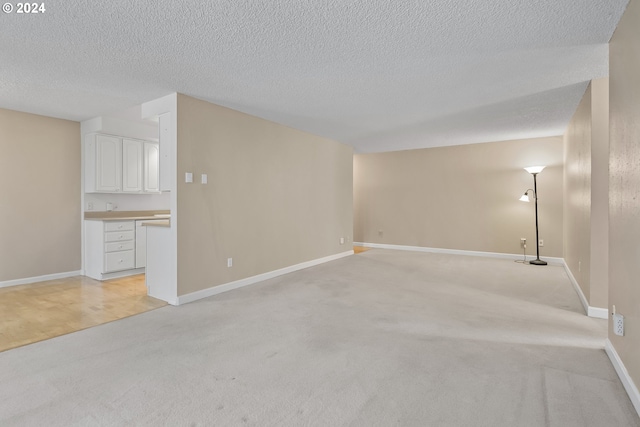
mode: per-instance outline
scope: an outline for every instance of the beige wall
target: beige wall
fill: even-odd
[[[592,307],[608,308],[608,295],[609,217],[608,206],[609,184],[609,78],[603,78],[592,81],[592,97],[591,172],[591,228],[590,297],[589,302]]]
[[[80,173],[80,124],[74,122],[0,109],[0,282],[79,270],[81,266]]]
[[[567,128],[564,138],[564,159],[565,163],[564,176],[565,193],[564,204],[564,257],[567,264],[591,307],[606,308],[608,295],[608,212],[609,102],[609,78],[600,78],[590,83]]]
[[[561,137],[544,138],[371,154],[356,154],[354,162],[354,240],[362,242],[516,254],[521,253],[520,238],[525,237],[528,241],[527,255],[535,254],[535,220],[533,203],[524,203],[517,200],[526,189],[533,187],[533,177],[521,168],[542,164],[548,166],[538,177],[540,233],[545,245],[541,250],[541,256],[562,257],[563,142]]]
[[[631,0],[610,42],[610,150],[609,213],[610,217],[609,238],[609,306],[615,304],[618,312],[625,316],[625,337],[614,336],[610,328],[609,338],[620,356],[636,386],[640,387],[640,215],[640,45],[640,0]]]
[[[591,150],[592,129],[591,116],[592,102],[591,92],[592,88],[590,83],[568,126],[564,136],[564,160],[565,164],[564,177],[565,194],[564,203],[564,258],[573,275],[579,284],[588,302],[590,297],[591,223]]]
[[[178,177],[177,203],[178,219],[178,296],[304,262],[351,250],[353,197],[352,152],[351,147],[183,95],[178,96],[178,141],[177,145]],[[184,184],[185,171],[194,173],[194,184]],[[208,173],[209,184],[200,184],[201,173]],[[233,268],[227,268],[227,258],[233,258]],[[342,246],[339,242],[340,237],[348,238]]]

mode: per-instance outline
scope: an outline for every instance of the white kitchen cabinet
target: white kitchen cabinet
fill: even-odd
[[[100,280],[140,273],[145,270],[136,270],[135,227],[135,220],[118,221],[85,220],[85,276]]]
[[[122,191],[130,193],[140,193],[143,189],[143,141],[128,139],[122,139]]]
[[[160,192],[159,161],[160,161],[159,150],[159,144],[151,142],[144,142],[144,192],[151,193],[155,193]]]
[[[85,193],[128,193],[132,194],[155,193],[160,192],[159,179],[159,147],[157,142],[138,140],[116,136],[99,134],[87,134],[85,138]]]
[[[93,177],[94,185],[96,191],[105,192],[118,192],[121,187],[121,180],[122,176],[121,167],[121,156],[122,144],[120,139],[115,137],[103,135],[97,135],[95,139],[94,146],[93,164],[95,165],[95,173]]]

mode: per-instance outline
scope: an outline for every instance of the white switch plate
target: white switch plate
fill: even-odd
[[[344,237],[340,237],[340,243],[341,245],[345,243],[345,239]]]
[[[186,172],[185,175],[185,182],[188,183],[192,183],[193,181],[193,174],[190,172]]]
[[[201,182],[202,184],[206,184],[208,183],[208,179],[207,174],[202,174],[201,177]]]
[[[227,267],[232,267],[233,265],[233,260],[232,258],[228,258],[227,261]]]

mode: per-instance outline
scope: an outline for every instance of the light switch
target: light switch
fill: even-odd
[[[201,182],[202,184],[206,184],[208,183],[208,179],[207,174],[202,174],[201,177]]]
[[[193,181],[193,174],[190,172],[186,172],[185,175],[185,182],[188,183],[192,183]]]

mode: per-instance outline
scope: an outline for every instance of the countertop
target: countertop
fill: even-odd
[[[163,227],[170,227],[170,221],[169,219],[161,220],[155,219],[154,221],[142,222],[141,225],[144,226]]]
[[[168,227],[170,211],[166,210],[155,210],[153,211],[97,211],[85,212],[84,220],[107,221],[140,220],[163,220],[162,222],[166,221]]]

